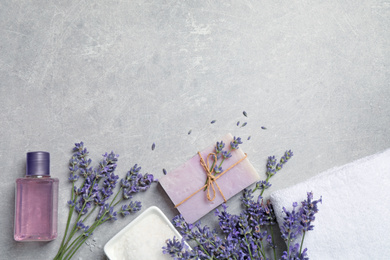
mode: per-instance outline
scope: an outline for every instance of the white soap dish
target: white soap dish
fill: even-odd
[[[156,259],[160,260],[167,259],[173,259],[168,255],[164,255],[162,252],[162,247],[166,245],[166,240],[175,237],[181,240],[182,237],[169,220],[159,208],[155,206],[151,206],[125,227],[107,242],[104,247],[104,251],[107,257],[111,260],[125,260],[129,259],[146,260],[151,260]]]

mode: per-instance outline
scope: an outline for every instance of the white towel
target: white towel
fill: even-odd
[[[308,247],[308,257],[315,260],[340,259],[344,260],[355,259],[375,260],[382,259],[390,259],[390,149],[382,153],[376,154],[324,172],[304,182],[288,188],[272,193],[270,198],[274,208],[278,223],[282,226],[284,214],[282,212],[283,205],[288,210],[292,210],[292,205],[295,201],[299,203],[307,198],[307,192],[313,191],[315,201],[322,196],[322,204],[318,203],[319,209],[314,224],[314,229],[306,234],[303,248]]]

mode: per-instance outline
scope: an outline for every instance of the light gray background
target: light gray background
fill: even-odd
[[[268,155],[281,156],[286,149],[293,149],[295,156],[272,181],[273,185],[266,195],[275,190],[291,186],[325,170],[383,150],[390,147],[389,99],[390,95],[389,49],[390,2],[384,0],[322,1],[30,1],[0,1],[0,131],[1,189],[0,259],[52,259],[62,238],[68,209],[66,205],[70,192],[67,165],[74,142],[84,141],[95,164],[104,152],[113,150],[121,155],[116,173],[122,176],[136,162],[146,171],[162,178],[162,168],[172,170],[228,132],[246,139],[252,137],[241,146],[263,178]],[[59,218],[59,239],[49,243],[17,243],[13,241],[14,179],[24,176],[26,151],[45,150],[50,152],[52,176],[60,179]],[[74,259],[104,259],[103,245],[137,215],[101,227],[95,234],[95,242],[84,246]],[[143,202],[143,210],[152,205],[158,205],[170,219],[177,213],[161,188],[155,184],[148,192],[134,197]],[[211,213],[202,219],[203,223],[213,226],[218,222]],[[240,209],[237,195],[228,203],[232,211]],[[249,123],[243,129],[236,126],[237,121]],[[248,112],[248,119],[241,114],[244,110]],[[154,141],[157,149],[150,150]]]

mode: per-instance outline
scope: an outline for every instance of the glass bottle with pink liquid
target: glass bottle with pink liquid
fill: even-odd
[[[16,180],[16,190],[14,232],[14,239],[17,241],[47,241],[54,240],[57,236],[58,202],[58,195],[59,179],[50,177],[50,154],[46,152],[37,151],[39,152],[27,152],[26,176]]]

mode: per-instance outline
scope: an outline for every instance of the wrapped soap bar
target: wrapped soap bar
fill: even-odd
[[[213,165],[220,166],[221,157],[214,165],[215,144],[197,154],[178,168],[170,172],[165,176],[159,180],[161,185],[184,218],[189,223],[193,223],[218,206],[242,190],[260,179],[258,174],[241,149],[232,149],[230,158],[227,158],[223,161],[221,173],[216,173],[212,170],[206,170],[214,167]],[[221,139],[225,146],[224,151],[229,151],[231,143],[234,139],[231,134],[227,134]]]

